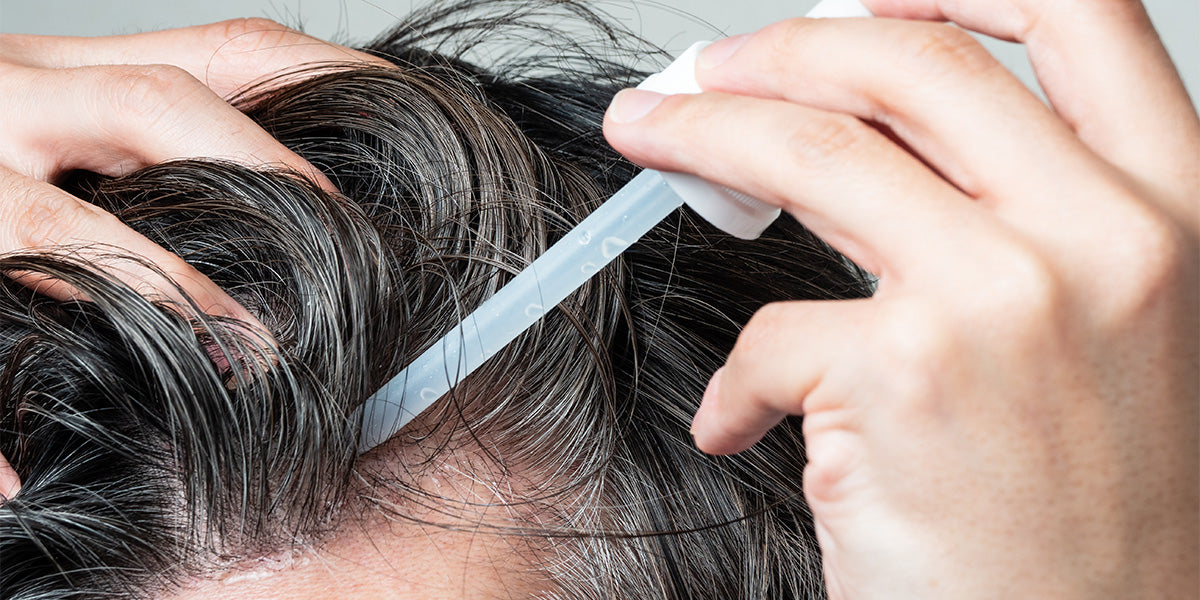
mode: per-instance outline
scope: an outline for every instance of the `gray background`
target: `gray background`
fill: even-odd
[[[69,35],[109,35],[199,24],[242,16],[261,16],[275,19],[323,38],[346,43],[367,41],[424,0],[0,0],[0,33],[31,33]],[[649,40],[677,52],[695,40],[715,38],[715,31],[736,33],[752,31],[774,21],[804,14],[817,0],[639,0],[637,9],[630,9],[628,0],[594,2],[624,20]],[[1149,12],[1187,84],[1194,103],[1200,104],[1200,0],[1145,0]],[[1020,46],[988,41],[993,52],[1028,84],[1034,85],[1031,71]]]

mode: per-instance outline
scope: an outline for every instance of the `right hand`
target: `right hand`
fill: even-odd
[[[238,319],[266,334],[257,319],[196,269],[121,223],[118,219],[54,186],[53,182],[67,171],[84,169],[116,177],[162,161],[190,158],[219,158],[247,164],[281,166],[304,174],[326,189],[335,191],[328,179],[300,156],[286,148],[225,100],[246,85],[298,66],[326,63],[390,65],[380,58],[317,39],[264,19],[240,19],[208,25],[132,35],[92,38],[0,34],[0,113],[7,116],[0,132],[0,253],[47,246],[100,244],[124,249],[159,267],[171,282],[135,263],[98,265],[120,280],[175,301],[183,301],[176,284],[204,311]],[[62,300],[78,297],[71,287],[27,273],[8,275],[39,292]],[[0,496],[10,498],[21,488],[17,472],[0,455]]]
[[[788,414],[803,414],[807,461],[803,475],[831,598],[1194,598],[1198,585],[1200,482],[1200,337],[1200,217],[1200,120],[1141,6],[1133,0],[1075,2],[1028,0],[866,0],[879,19],[794,20],[706,47],[697,61],[696,76],[705,93],[664,98],[628,89],[615,100],[604,129],[614,147],[645,167],[694,173],[779,205],[881,279],[870,300],[781,302],[759,310],[712,381],[692,425],[698,448],[721,455],[744,450]],[[997,37],[1026,42],[1051,110],[960,29],[916,20],[947,21]]]

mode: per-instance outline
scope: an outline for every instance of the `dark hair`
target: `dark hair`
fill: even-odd
[[[525,517],[492,526],[495,533],[544,540],[553,598],[823,598],[818,547],[801,488],[804,455],[798,419],[790,419],[746,453],[720,458],[699,454],[686,431],[708,377],[721,364],[742,326],[760,305],[782,299],[836,299],[870,295],[867,276],[785,215],[756,242],[729,238],[685,210],[677,212],[435,406],[430,428],[398,435],[388,446],[438,443],[421,464],[399,464],[387,447],[356,461],[354,410],[377,388],[633,176],[637,169],[609,148],[599,133],[603,112],[613,93],[641,77],[618,59],[630,59],[629,39],[578,2],[468,2],[415,15],[366,49],[399,68],[319,68],[262,85],[236,100],[257,122],[328,175],[344,196],[331,196],[295,174],[213,161],[174,161],[113,179],[82,173],[68,187],[188,261],[259,316],[276,340],[268,347],[236,322],[141,294],[104,274],[101,265],[131,259],[117,249],[71,248],[4,255],[0,269],[40,273],[73,284],[89,301],[56,301],[0,280],[0,447],[25,482],[21,493],[0,505],[0,594],[3,598],[144,597],[231,561],[318,539],[363,510],[402,512],[406,501],[438,506],[445,528],[482,506],[453,505],[417,484],[418,474],[452,453],[471,452],[477,473],[514,479],[503,502]],[[481,40],[505,33],[542,42],[545,50],[492,59],[487,70],[467,61]],[[596,35],[590,43],[554,35],[553,15],[567,15]]]

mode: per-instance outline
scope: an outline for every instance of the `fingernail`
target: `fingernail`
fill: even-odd
[[[750,34],[741,34],[716,41],[703,49],[697,58],[696,63],[698,67],[707,69],[715,67],[725,62],[737,52],[750,38]]]
[[[698,428],[697,424],[701,421],[701,416],[706,410],[711,410],[712,405],[716,401],[719,391],[720,379],[725,367],[722,367],[715,372],[711,378],[704,392],[699,409],[693,419],[690,432],[693,437],[697,436]]]
[[[645,116],[661,103],[666,96],[658,93],[634,89],[626,89],[619,92],[614,98],[609,108],[608,113],[612,121],[616,123],[629,123],[637,120]]]

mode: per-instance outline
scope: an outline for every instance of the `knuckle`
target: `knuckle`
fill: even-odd
[[[1125,238],[1131,242],[1137,255],[1151,260],[1156,265],[1166,269],[1154,269],[1160,275],[1177,275],[1176,267],[1182,266],[1187,253],[1183,232],[1177,223],[1161,212],[1147,208],[1127,221]]]
[[[207,32],[212,47],[221,53],[230,53],[251,52],[280,45],[283,39],[295,31],[290,28],[270,19],[260,18],[239,18],[212,24]]]
[[[784,141],[786,151],[802,164],[812,164],[818,168],[822,165],[844,161],[845,157],[854,154],[857,148],[867,140],[869,133],[866,126],[856,118],[846,115],[834,114],[816,116],[791,124],[791,129],[785,134]]]
[[[879,332],[882,337],[879,347],[887,349],[894,359],[921,365],[935,365],[941,363],[950,352],[952,333],[941,314],[915,302],[897,302],[887,311],[888,317]]]
[[[1143,313],[1149,307],[1167,298],[1174,297],[1173,290],[1186,286],[1188,268],[1195,268],[1196,250],[1190,247],[1185,234],[1178,224],[1165,215],[1145,206],[1123,219],[1120,236],[1109,247],[1110,270],[1121,282],[1118,288],[1111,290],[1110,302],[1115,303],[1113,315],[1122,319]]]
[[[1016,340],[1024,337],[1039,338],[1062,322],[1066,286],[1061,276],[1050,260],[1034,248],[1014,243],[996,254],[996,268],[990,270],[988,283],[979,287],[963,314],[963,324],[968,327],[970,323],[1002,323],[1008,339]]]
[[[953,366],[956,356],[960,354],[959,332],[939,309],[913,301],[893,302],[883,322],[874,333],[877,366],[885,373],[893,401],[902,403],[911,411],[922,412],[933,409],[939,381]]]
[[[15,215],[9,222],[14,228],[16,246],[20,248],[32,248],[69,242],[74,237],[72,233],[96,217],[93,209],[69,196],[38,186],[19,187],[11,186],[3,191],[5,204],[13,207]]]
[[[965,73],[979,73],[995,68],[998,64],[990,54],[977,40],[961,29],[947,24],[918,24],[902,35],[899,42],[899,64],[903,65],[907,76],[915,76],[915,80],[939,79],[950,77],[960,77]]]
[[[120,113],[140,118],[156,118],[172,108],[192,94],[201,83],[183,69],[170,65],[141,65],[103,68],[107,77],[106,88],[114,106]]]

